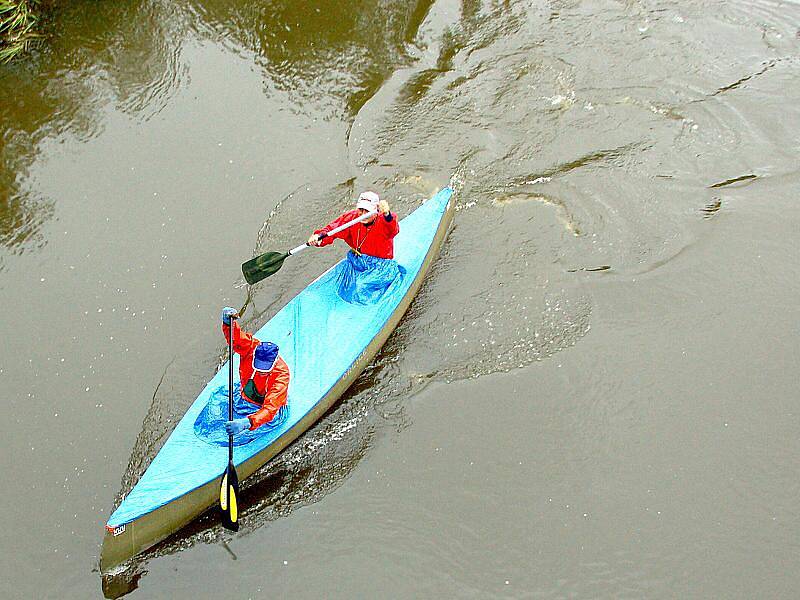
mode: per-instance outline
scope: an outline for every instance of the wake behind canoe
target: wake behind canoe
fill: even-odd
[[[445,188],[403,220],[401,230],[395,241],[395,259],[405,270],[403,281],[392,295],[372,305],[354,305],[343,301],[338,295],[333,268],[322,275],[294,298],[255,334],[260,339],[270,339],[277,343],[293,374],[285,418],[263,435],[234,449],[234,461],[241,480],[250,476],[304,432],[329,409],[374,358],[409,306],[440,249],[453,218],[452,188]],[[195,434],[194,423],[212,395],[227,386],[227,362],[195,400],[139,481],[114,512],[107,523],[100,561],[101,571],[105,573],[162,540],[193,520],[216,503],[219,497],[219,479],[227,462],[227,447],[207,443]],[[337,352],[329,352],[326,339],[337,339]]]

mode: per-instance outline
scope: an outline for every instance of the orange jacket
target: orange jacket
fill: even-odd
[[[234,319],[233,338],[233,349],[240,357],[239,373],[241,382],[242,397],[259,409],[247,416],[251,424],[250,429],[253,430],[266,423],[270,422],[281,407],[287,403],[290,374],[288,366],[282,358],[278,355],[271,372],[257,371],[253,368],[253,355],[260,341],[250,333],[242,331],[238,323]],[[263,405],[247,396],[244,391],[246,385],[252,378],[257,393],[264,396]],[[230,335],[230,326],[223,324],[222,328],[226,341]]]

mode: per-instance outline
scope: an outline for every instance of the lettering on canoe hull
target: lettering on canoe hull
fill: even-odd
[[[106,529],[115,537],[125,532],[126,528],[126,524],[123,524],[116,527],[111,528],[113,527],[106,526]]]

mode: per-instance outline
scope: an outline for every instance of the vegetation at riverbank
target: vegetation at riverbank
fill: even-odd
[[[29,49],[41,36],[38,29],[41,19],[41,2],[37,0],[0,0],[0,63],[6,63]]]

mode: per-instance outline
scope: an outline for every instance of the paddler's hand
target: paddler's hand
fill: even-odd
[[[385,216],[389,215],[391,211],[388,202],[385,200],[381,200],[378,204],[378,210]]]
[[[308,242],[307,242],[309,246],[319,247],[320,243],[320,237],[319,235],[315,233],[310,236]]]
[[[249,419],[245,417],[246,418],[235,419],[231,421],[226,421],[225,426],[226,432],[230,435],[236,435],[240,433],[245,430],[250,428],[251,424]]]
[[[231,318],[238,319],[239,315],[237,310],[231,307],[226,307],[222,309],[221,319],[225,325],[230,326],[231,324]]]

